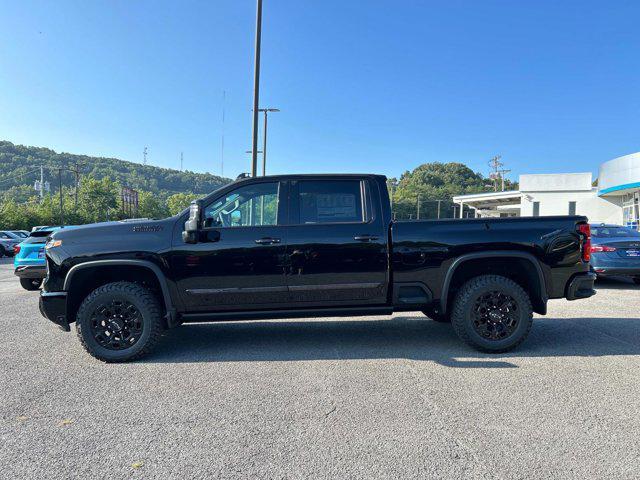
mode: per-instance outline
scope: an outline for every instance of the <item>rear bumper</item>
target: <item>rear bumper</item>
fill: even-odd
[[[67,292],[52,292],[40,291],[39,308],[42,315],[65,331],[70,331],[69,323],[67,319],[66,308]]]
[[[573,300],[587,298],[593,296],[596,292],[594,289],[594,282],[596,278],[596,273],[588,272],[575,275],[570,281],[567,287],[565,296],[569,300]]]
[[[610,267],[593,265],[592,270],[599,276],[615,275],[620,276],[640,276],[640,267]]]
[[[16,276],[22,278],[37,279],[46,278],[46,265],[21,265],[16,267],[14,272]]]

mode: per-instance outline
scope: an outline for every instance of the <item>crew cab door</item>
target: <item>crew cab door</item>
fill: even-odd
[[[287,231],[287,283],[292,306],[337,306],[375,304],[382,304],[386,302],[388,279],[387,227],[383,224],[380,206],[371,200],[379,197],[377,186],[373,182],[355,177],[351,179],[305,179],[290,181],[290,213]]]
[[[187,244],[180,241],[172,255],[172,266],[183,301],[188,311],[244,310],[251,308],[271,307],[286,303],[288,299],[284,271],[284,257],[286,245],[286,232],[281,220],[285,215],[286,183],[268,180],[251,182],[223,194],[204,206],[204,227],[200,233],[198,243]]]

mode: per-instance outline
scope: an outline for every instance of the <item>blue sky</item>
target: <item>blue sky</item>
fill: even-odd
[[[264,0],[261,105],[278,107],[283,111],[270,116],[268,173],[303,172],[375,172],[395,176],[426,161],[459,161],[487,174],[487,160],[499,153],[515,178],[519,173],[596,171],[599,163],[640,149],[640,36],[637,32],[639,1],[492,1]],[[225,177],[248,171],[250,149],[255,2],[251,0],[181,1],[0,1],[4,19],[0,31],[0,139],[63,151],[142,161],[142,149],[148,145],[150,164],[177,168],[183,150],[187,169],[220,174],[223,91],[226,91]]]

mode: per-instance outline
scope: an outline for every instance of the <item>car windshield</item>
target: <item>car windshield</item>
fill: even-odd
[[[7,239],[21,239],[16,234],[10,231],[3,231],[1,232],[0,233],[0,238]]]
[[[28,237],[28,233],[21,231],[14,231],[10,232],[12,233],[18,237],[22,238],[26,238]]]
[[[591,234],[593,237],[604,238],[613,238],[636,237],[640,237],[640,232],[637,231],[631,228],[624,227],[610,226],[599,226],[591,228]]]

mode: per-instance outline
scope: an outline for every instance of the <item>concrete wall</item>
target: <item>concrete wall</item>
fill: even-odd
[[[519,176],[519,190],[522,192],[529,192],[574,191],[586,191],[590,192],[592,188],[592,175],[590,171],[585,173],[546,174],[527,174]]]
[[[590,222],[601,223],[600,222],[622,224],[622,208],[618,197],[597,197],[597,188],[592,188],[588,191],[522,192],[521,216],[533,216],[533,202],[540,201],[540,216],[569,215],[569,201],[576,201],[576,214],[588,216]]]

